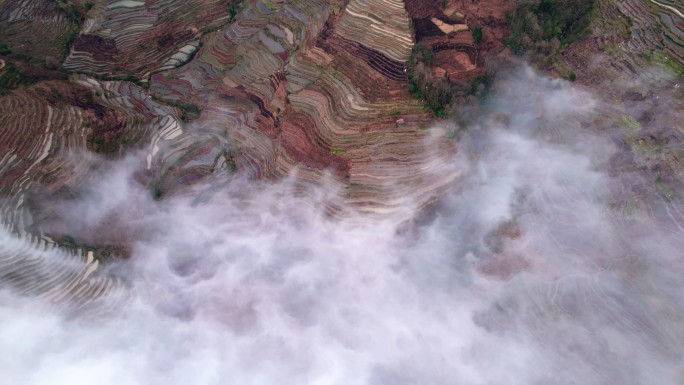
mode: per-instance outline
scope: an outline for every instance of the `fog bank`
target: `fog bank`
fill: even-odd
[[[613,116],[629,113],[570,83],[546,78],[525,67],[500,76],[486,102],[468,112],[470,125],[455,124],[442,140],[459,140],[458,152],[446,168],[462,176],[431,203],[416,202],[392,215],[376,216],[345,207],[333,217],[323,208],[336,194],[323,186],[318,193],[301,194],[294,179],[258,183],[236,177],[219,189],[204,184],[156,201],[135,174],[146,166],[143,155],[109,163],[77,200],[49,202],[73,233],[117,227],[130,243],[130,259],[103,265],[97,273],[121,276],[127,284],[125,301],[115,311],[94,316],[61,312],[46,301],[5,288],[0,295],[0,368],[7,384],[617,384],[678,384],[684,382],[684,313],[681,209],[675,184],[672,199],[635,194],[629,186],[647,178],[641,169],[617,170],[613,161],[621,152],[624,132],[610,123]],[[615,209],[618,203],[641,197],[633,211]],[[1,244],[22,241],[1,228]],[[44,259],[64,257],[36,250]],[[669,110],[674,120],[683,112]]]

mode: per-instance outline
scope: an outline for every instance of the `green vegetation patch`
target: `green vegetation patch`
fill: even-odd
[[[588,34],[593,9],[595,4],[595,0],[518,0],[516,8],[507,18],[511,27],[511,31],[506,43],[516,55],[527,55],[534,62],[538,64],[547,64],[559,52],[561,47],[581,38]]]
[[[331,150],[331,154],[334,156],[338,156],[343,155],[346,151],[342,149],[335,147],[334,146]]]
[[[674,74],[678,76],[684,74],[684,67],[680,63],[673,59],[669,57],[664,53],[660,51],[656,51],[652,56],[652,60],[656,63],[661,65],[671,70]]]
[[[65,38],[57,40],[56,44],[61,46],[62,56],[63,58],[67,56],[72,45],[79,34],[81,26],[85,20],[85,14],[93,7],[93,3],[87,1],[83,6],[79,6],[71,2],[64,0],[51,0],[54,5],[56,10],[60,13],[69,21],[70,25]]]
[[[36,76],[27,74],[23,72],[11,63],[6,63],[5,67],[0,72],[0,94],[12,90],[25,87],[44,79]]]
[[[661,154],[666,150],[664,144],[657,141],[651,140],[648,138],[632,136],[626,137],[626,141],[635,152],[651,156],[657,156]]]
[[[638,121],[633,117],[629,115],[625,115],[624,117],[623,115],[623,122],[624,126],[628,131],[633,132],[640,131],[641,127]]]
[[[481,44],[481,43],[483,39],[483,32],[482,28],[478,26],[473,29],[472,34],[473,39],[474,43],[478,45]]]
[[[181,112],[180,118],[185,122],[187,122],[198,118],[202,112],[202,108],[196,104],[190,103],[186,103],[181,101],[177,101],[162,99],[153,96],[153,99],[158,102],[164,104],[178,108]]]
[[[280,8],[279,4],[271,0],[264,0],[264,4],[265,4],[267,8],[274,11],[279,9]]]
[[[232,0],[230,4],[227,11],[228,15],[228,22],[232,22],[234,18],[239,12],[242,8],[242,1],[234,0]]]

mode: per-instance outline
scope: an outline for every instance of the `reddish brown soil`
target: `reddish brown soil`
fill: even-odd
[[[507,0],[448,0],[445,8],[454,8],[459,13],[463,15],[463,19],[456,19],[445,14],[442,5],[442,1],[436,0],[405,0],[406,9],[414,23],[417,42],[429,38],[434,38],[438,41],[443,39],[450,42],[456,37],[460,37],[460,42],[466,42],[461,35],[470,36],[472,31],[464,31],[447,35],[434,26],[430,19],[436,18],[447,23],[465,23],[472,29],[476,27],[482,27],[484,40],[478,48],[486,55],[499,53],[503,48],[502,42],[508,31],[508,27],[505,21],[506,14],[513,10],[514,2]]]
[[[173,46],[181,42],[186,41],[194,35],[192,31],[188,29],[177,32],[173,33],[169,32],[169,27],[157,30],[159,35],[155,40],[158,48],[165,49]],[[177,31],[178,28],[174,29]],[[175,30],[171,29],[173,31]]]
[[[357,59],[364,61],[369,66],[380,74],[391,80],[401,82],[406,82],[407,78],[404,71],[405,67],[403,63],[397,61],[390,58],[378,51],[365,46],[359,43],[343,38],[335,33],[335,27],[340,18],[341,13],[336,14],[331,14],[315,41],[315,45],[321,48],[333,56],[337,56],[342,53],[346,53]]]
[[[448,0],[448,7],[455,7],[457,11],[464,15],[464,22],[472,29],[480,27],[483,33],[483,38],[478,47],[479,53],[486,58],[500,55],[507,50],[504,42],[510,31],[510,27],[506,21],[506,15],[514,10],[515,6],[515,2],[510,0]],[[470,39],[469,43],[473,44],[471,31],[460,32],[460,35],[467,35]]]
[[[403,63],[396,61],[373,49],[364,46],[357,42],[351,41],[335,34],[331,34],[327,36],[320,35],[315,45],[322,48],[328,53],[335,56],[341,51],[345,51],[356,58],[362,60],[379,73],[392,80],[397,81],[406,81],[407,79],[404,71],[405,67]]]
[[[91,149],[103,153],[115,151],[120,147],[121,136],[124,132],[125,115],[121,112],[104,106],[88,89],[73,83],[55,82],[43,82],[36,85],[34,91],[46,100],[50,105],[59,107],[74,106],[83,109],[83,116],[87,126],[91,131],[87,138]]]
[[[330,64],[331,68],[344,74],[354,81],[354,85],[358,88],[365,99],[371,102],[375,102],[379,99],[386,99],[388,96],[393,97],[402,98],[408,96],[408,89],[407,80],[405,77],[401,80],[393,80],[372,68],[367,62],[360,60],[349,52],[344,50],[338,50],[333,60]]]
[[[497,236],[506,238],[511,239],[517,239],[521,237],[523,233],[520,224],[514,221],[507,221],[498,226],[496,233]]]
[[[518,222],[511,220],[500,224],[497,228],[486,236],[485,242],[494,254],[485,259],[478,264],[477,269],[482,274],[498,278],[504,280],[508,280],[514,275],[530,267],[529,262],[524,257],[506,252],[506,246],[518,239],[523,235],[523,230]]]
[[[316,138],[314,133],[316,124],[308,114],[293,111],[286,107],[284,111],[277,107],[273,107],[264,103],[264,98],[259,95],[247,93],[239,87],[235,88],[221,88],[221,97],[228,99],[232,98],[249,99],[259,112],[255,115],[256,129],[281,144],[287,155],[297,162],[305,166],[321,170],[329,170],[339,177],[348,178],[350,165],[347,160],[332,154],[332,149],[327,145]],[[282,84],[283,79],[277,74],[272,81]]]
[[[93,130],[102,132],[109,131],[115,131],[122,127],[125,121],[125,117],[122,112],[113,110],[98,103],[99,101],[93,95],[91,91],[81,86],[71,83],[66,87],[67,83],[61,82],[44,82],[36,85],[35,92],[44,97],[47,102],[54,106],[75,106],[84,110],[84,116]]]
[[[485,60],[483,54],[478,50],[476,46],[470,44],[456,43],[441,42],[433,44],[432,48],[435,53],[435,71],[444,71],[452,81],[457,81],[466,79],[481,75],[484,71]]]
[[[113,60],[114,58],[119,52],[113,39],[109,39],[94,35],[80,35],[74,42],[73,46],[74,50],[78,51],[87,52],[91,54],[95,60],[104,61]]]
[[[513,9],[513,2],[504,0],[481,0],[475,1],[451,0],[446,3],[446,8],[453,8],[464,17],[460,20],[456,19],[445,14],[440,0],[405,0],[406,9],[413,21],[417,42],[430,46],[436,53],[435,74],[441,75],[448,74],[450,80],[455,81],[465,80],[482,74],[484,70],[485,57],[499,55],[505,48],[503,41],[509,29],[505,21],[505,14]],[[441,31],[431,20],[433,17],[448,23],[466,23],[471,30],[447,34]],[[472,29],[477,27],[482,28],[483,39],[477,46],[473,40]],[[467,54],[470,63],[463,54],[463,53]]]
[[[499,20],[504,21],[507,13],[511,12],[515,6],[515,2],[510,0],[478,0],[474,1],[468,0],[448,0],[448,7],[455,6],[460,13],[464,14],[466,22],[470,25],[472,23],[478,21],[484,22],[492,20]]]
[[[477,271],[485,275],[503,280],[508,280],[518,273],[527,269],[531,266],[528,261],[522,257],[517,255],[498,255],[494,255],[486,259],[477,266]]]
[[[345,178],[349,178],[349,172],[350,166],[347,160],[332,154],[332,150],[325,145],[316,141],[311,135],[312,129],[316,124],[307,114],[295,112],[290,112],[282,125],[282,131],[278,138],[280,143],[286,151],[288,155],[298,162],[306,166],[322,170],[330,170],[338,176]]]
[[[404,1],[407,11],[412,19],[427,19],[444,15],[441,5],[441,0],[406,0]]]
[[[64,74],[56,70],[47,68],[41,65],[32,63],[24,60],[21,60],[10,57],[2,57],[6,64],[10,64],[14,66],[23,74],[29,76],[36,77],[47,80],[57,80],[63,78]]]

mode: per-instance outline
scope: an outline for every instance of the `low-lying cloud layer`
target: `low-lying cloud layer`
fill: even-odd
[[[568,83],[542,77],[527,68],[500,79],[485,105],[473,112],[470,127],[458,129],[459,153],[451,166],[463,176],[432,204],[418,211],[410,207],[380,218],[346,207],[332,218],[321,207],[331,194],[322,188],[318,200],[298,193],[294,182],[256,183],[236,178],[225,187],[213,190],[204,186],[155,202],[134,173],[144,167],[144,158],[134,156],[113,164],[79,199],[53,207],[73,230],[79,233],[124,224],[131,243],[131,259],[104,267],[101,273],[122,275],[129,284],[126,303],[107,317],[62,316],[37,299],[5,290],[0,298],[0,369],[7,384],[612,384],[676,384],[684,382],[684,297],[681,293],[684,243],[675,212],[668,224],[642,210],[630,215],[614,208],[616,193],[628,178],[611,169],[610,159],[620,151],[611,132],[597,134],[599,118],[612,109]],[[3,230],[2,243],[18,241]],[[657,206],[679,211],[675,201]]]

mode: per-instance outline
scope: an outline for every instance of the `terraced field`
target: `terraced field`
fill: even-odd
[[[459,177],[446,166],[456,143],[440,137],[450,128],[425,129],[435,124],[430,112],[408,92],[405,67],[415,41],[412,26],[432,23],[428,35],[420,35],[443,59],[446,68],[452,56],[465,51],[473,68],[466,67],[463,77],[482,65],[478,58],[496,47],[496,32],[490,31],[489,44],[481,51],[473,45],[470,30],[445,31],[443,26],[464,23],[497,25],[504,13],[491,10],[487,20],[474,18],[483,9],[454,6],[444,10],[435,4],[406,4],[391,0],[336,2],[301,0],[284,3],[258,0],[233,7],[239,13],[229,16],[228,1],[214,1],[193,3],[98,1],[85,10],[85,18],[62,66],[66,69],[95,75],[149,77],[149,92],[125,81],[104,82],[81,76],[68,81],[54,81],[15,91],[2,99],[5,116],[4,122],[3,192],[8,197],[3,218],[8,230],[24,232],[32,222],[25,206],[36,189],[47,195],[83,183],[90,161],[75,163],[67,154],[77,149],[122,155],[127,147],[146,147],[149,184],[159,198],[172,194],[223,169],[258,179],[293,175],[304,184],[332,183],[342,194],[344,202],[368,211],[388,213],[408,203],[428,202],[444,187]],[[595,29],[613,33],[579,43],[564,54],[565,65],[578,73],[581,82],[585,77],[607,82],[627,73],[648,73],[649,57],[673,68],[682,61],[681,26],[675,3],[599,2],[598,12],[606,17],[597,18]],[[15,29],[2,30],[13,51],[23,52],[15,42],[29,29],[43,31],[36,23],[67,31],[71,21],[58,9],[25,0],[19,8],[4,4],[3,20]],[[611,60],[611,66],[586,66],[587,44],[602,49],[616,45],[623,60]],[[79,259],[92,254],[95,249],[78,248]],[[646,47],[664,47],[656,54],[646,53]],[[35,113],[27,117],[23,112],[28,105]],[[41,241],[58,245],[47,234]],[[190,114],[195,118],[191,123],[180,120]],[[621,15],[630,15],[630,26]]]
[[[684,73],[684,68],[681,64],[684,60],[684,23],[677,13],[676,5],[672,4],[671,8],[663,7],[654,2],[632,1],[616,2],[602,1],[597,3],[596,15],[593,26],[596,32],[594,36],[576,44],[564,53],[564,59],[574,72],[578,73],[578,79],[592,79],[589,81],[610,81],[626,77],[634,79],[648,76],[653,66],[661,66],[677,78]]]
[[[12,1],[6,0],[0,2],[0,41],[6,48],[15,54],[22,55],[27,58],[53,66],[57,66],[68,50],[78,26],[65,12],[50,1],[30,0]]]
[[[370,38],[361,32],[367,19],[357,17],[369,5],[357,2],[344,9],[319,0],[284,3],[258,2],[245,4],[232,24],[214,33],[215,26],[226,22],[225,3],[202,3],[202,8],[163,1],[152,8],[138,2],[98,2],[90,9],[63,67],[69,70],[107,76],[131,75],[143,78],[155,72],[177,67],[189,58],[174,54],[189,44],[198,49],[191,63],[152,76],[149,93],[126,81],[100,81],[76,74],[70,81],[53,81],[14,91],[3,99],[3,116],[3,192],[7,197],[3,219],[9,233],[18,231],[28,250],[41,243],[40,251],[60,246],[90,266],[74,277],[80,282],[98,276],[96,267],[103,250],[123,251],[109,236],[73,241],[67,232],[59,231],[58,221],[30,204],[43,197],[77,190],[87,180],[90,167],[98,162],[86,149],[117,157],[134,148],[145,148],[150,187],[159,198],[218,172],[217,159],[224,169],[254,178],[273,178],[295,174],[300,182],[319,184],[332,178],[348,202],[370,211],[387,212],[408,202],[426,201],[457,175],[443,175],[439,154],[447,148],[432,144],[427,128],[433,120],[420,101],[409,96],[404,70],[413,42],[408,16],[400,2],[376,3],[383,21],[376,26],[384,32]],[[41,290],[57,290],[62,298],[82,291],[75,281],[53,288],[62,279],[55,278]],[[189,124],[180,120],[189,105],[202,111],[200,116]],[[28,290],[22,279],[24,266],[19,264],[11,274],[20,290]],[[104,287],[121,288],[104,277],[93,289],[104,295]],[[173,27],[173,39],[166,45],[164,30]],[[6,249],[9,266],[16,264],[12,251]],[[164,20],[183,20],[185,24],[168,26]],[[163,41],[161,50],[144,46]],[[69,154],[86,150],[78,161]],[[36,113],[26,116],[24,112],[28,105]],[[24,255],[19,260],[41,259]],[[426,172],[426,163],[436,168]],[[189,31],[199,24],[203,30]]]
[[[118,156],[141,143],[150,143],[145,147],[151,157],[156,153],[158,143],[179,135],[181,129],[175,117],[178,113],[174,108],[163,106],[153,101],[139,87],[127,82],[100,82],[90,78],[79,77],[69,82],[44,82],[29,88],[18,90],[0,99],[0,129],[3,133],[0,147],[3,155],[0,170],[2,193],[2,229],[3,235],[2,264],[3,284],[14,286],[20,292],[46,296],[55,301],[77,300],[79,306],[102,296],[122,296],[123,283],[119,278],[100,275],[97,269],[99,263],[105,258],[101,251],[113,248],[120,251],[121,240],[106,235],[89,239],[90,245],[70,239],[68,229],[48,231],[45,226],[50,220],[50,213],[37,211],[41,200],[50,196],[68,196],[77,192],[82,184],[87,184],[89,168],[97,162],[96,152]],[[111,297],[104,302],[110,304]]]
[[[199,46],[202,34],[216,29],[228,21],[228,0],[180,2],[174,1],[157,1],[151,4],[141,1],[125,1],[112,0],[95,2],[87,14],[79,35],[74,42],[70,52],[63,65],[66,69],[98,75],[117,76],[133,76],[145,80],[151,73],[174,68],[187,62]]]
[[[299,1],[280,6],[258,2],[248,5],[230,27],[208,38],[192,63],[168,74],[153,76],[150,91],[165,98],[203,105],[204,113],[194,124],[203,127],[224,126],[226,136],[238,154],[238,168],[255,177],[289,175],[298,164],[298,178],[311,181],[320,180],[328,170],[346,187],[348,200],[367,207],[390,206],[401,201],[417,198],[404,191],[388,192],[398,185],[410,186],[413,179],[422,178],[417,171],[433,154],[420,144],[426,140],[426,130],[430,117],[420,102],[408,94],[403,65],[410,54],[412,42],[407,15],[404,8],[388,1],[386,14],[381,18],[393,22],[384,28],[393,32],[371,41],[354,40],[354,22],[360,23],[358,29],[367,19],[356,19],[353,3],[338,15],[326,3]],[[401,178],[393,170],[403,169]]]
[[[588,36],[566,45],[546,71],[552,80],[518,64],[505,45],[511,3],[502,0],[460,1],[376,0],[193,0],[57,2],[0,1],[0,80],[0,125],[0,284],[23,297],[39,298],[65,313],[112,317],[152,298],[154,314],[172,315],[156,334],[182,332],[192,321],[225,324],[231,338],[261,327],[264,341],[246,347],[260,353],[293,343],[281,334],[331,339],[348,356],[395,344],[418,344],[427,359],[411,350],[405,361],[386,353],[409,368],[417,358],[421,366],[411,378],[453,379],[447,360],[431,362],[443,349],[489,357],[479,346],[501,338],[517,352],[520,340],[538,356],[551,351],[575,367],[547,368],[560,383],[573,383],[574,374],[615,383],[639,383],[640,365],[661,368],[658,375],[646,371],[643,378],[684,379],[678,359],[684,341],[682,301],[670,289],[682,283],[683,183],[684,23],[682,2],[667,0],[597,0]],[[418,46],[432,58],[431,74],[448,84],[473,81],[499,60],[500,84],[479,100],[473,90],[458,119],[438,119],[411,83],[408,66]],[[486,336],[465,347],[441,337],[462,334],[462,324]],[[363,368],[376,383],[400,383],[390,368]],[[103,212],[69,212],[82,200],[106,207],[110,198],[116,203]],[[378,329],[349,339],[335,333],[367,323]],[[217,196],[220,203],[212,214],[201,204]],[[306,346],[278,353],[280,358],[302,351],[315,356]],[[374,310],[390,312],[392,323],[372,316]],[[453,294],[478,303],[464,307]],[[314,281],[303,277],[313,263]],[[174,276],[170,282],[155,282],[166,274]],[[285,263],[271,254],[293,256]],[[329,330],[323,313],[335,319]],[[500,376],[479,383],[503,383]],[[268,323],[282,316],[284,326]],[[144,271],[131,274],[120,266]],[[411,300],[393,298],[398,291]],[[353,307],[370,307],[369,315]]]

